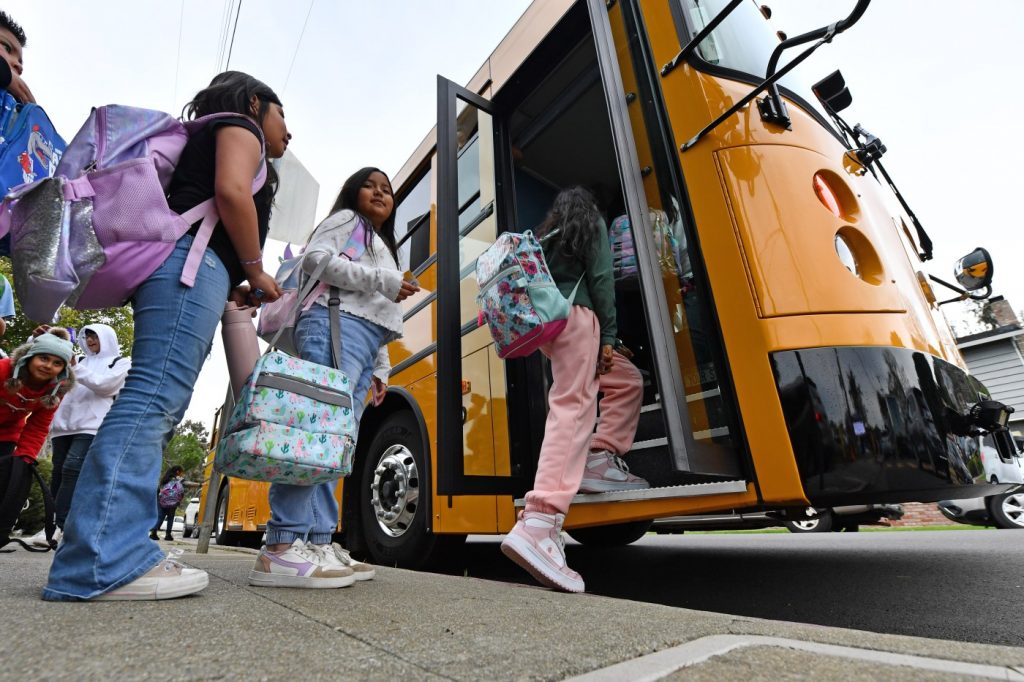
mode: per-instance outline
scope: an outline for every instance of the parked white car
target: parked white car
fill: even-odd
[[[1010,492],[986,497],[939,501],[938,506],[940,512],[950,520],[965,524],[988,525],[1003,529],[1024,529],[1024,486]],[[1018,451],[1009,461],[1003,460],[999,455],[990,437],[981,438],[980,449],[981,458],[984,465],[986,479],[992,483],[1024,483],[1024,455]]]
[[[768,511],[667,517],[654,520],[652,530],[657,533],[677,533],[687,531],[748,530],[783,526],[794,533],[842,532],[857,532],[861,525],[881,525],[884,519],[899,520],[903,515],[902,505],[894,504],[871,504],[830,508],[808,509],[808,517],[804,520],[795,521],[786,519],[780,511]]]
[[[192,497],[186,507],[184,514],[184,537],[189,537],[198,536],[199,523],[197,518],[200,502],[200,497]]]

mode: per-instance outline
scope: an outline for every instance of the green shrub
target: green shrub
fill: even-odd
[[[43,529],[44,523],[44,505],[43,496],[38,484],[33,476],[33,481],[29,495],[29,506],[20,515],[14,529],[20,530],[26,535],[34,534]],[[52,470],[52,462],[49,458],[38,460],[38,472],[44,481],[49,482]]]

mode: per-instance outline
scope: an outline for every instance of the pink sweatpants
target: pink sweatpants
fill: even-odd
[[[582,306],[573,306],[565,330],[540,350],[550,359],[553,381],[548,396],[549,410],[533,489],[526,496],[526,510],[547,513],[566,513],[580,486],[592,436],[595,448],[603,448],[619,454],[626,453],[632,444],[639,417],[643,381],[637,369],[621,355],[616,354],[612,371],[598,378],[596,372],[600,341],[600,326],[594,312]],[[599,389],[606,394],[601,404],[602,416],[597,434],[593,434],[597,411],[597,398]]]

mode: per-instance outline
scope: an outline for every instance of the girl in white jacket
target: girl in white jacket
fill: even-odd
[[[328,309],[331,286],[339,290],[341,354],[338,366],[353,381],[357,424],[362,414],[364,398],[369,390],[374,406],[383,402],[390,370],[387,344],[403,334],[401,302],[420,288],[402,278],[394,231],[394,200],[389,179],[379,168],[362,168],[345,182],[330,216],[317,227],[305,249],[302,267],[307,278],[325,258],[330,260],[320,277],[321,285],[314,305],[300,315],[294,335],[302,359],[333,367]],[[334,494],[336,481],[312,486],[301,486],[275,483],[270,486],[271,517],[267,527],[266,543],[249,575],[250,584],[271,587],[340,587],[375,576],[373,566],[353,560],[345,549],[330,540],[338,522],[338,505]],[[357,248],[345,249],[352,238]]]
[[[128,357],[121,357],[118,339],[115,330],[106,324],[91,324],[82,328],[77,337],[84,354],[75,360],[74,369],[77,383],[64,399],[54,416],[50,430],[53,449],[51,491],[55,499],[57,531],[54,538],[59,540],[69,511],[76,484],[88,450],[99,427],[124,384],[131,362]],[[33,538],[33,544],[45,546],[45,537]]]

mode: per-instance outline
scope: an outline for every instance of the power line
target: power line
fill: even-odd
[[[234,0],[224,0],[220,31],[218,39],[218,50],[214,68],[215,72],[220,72],[223,62],[227,41],[228,32],[230,24],[230,15],[234,4]]]
[[[242,0],[238,0],[238,6],[236,12],[234,24],[231,34],[230,46],[228,50],[227,61],[225,66],[225,70],[229,70],[235,37],[242,4]]]
[[[293,67],[305,33],[312,10],[316,0],[311,0],[297,43],[295,47],[281,92],[283,96],[288,86]]]
[[[184,0],[181,0],[179,19],[179,30],[176,63],[174,86],[173,102],[176,107],[177,102],[180,67],[180,60],[183,28]]]

